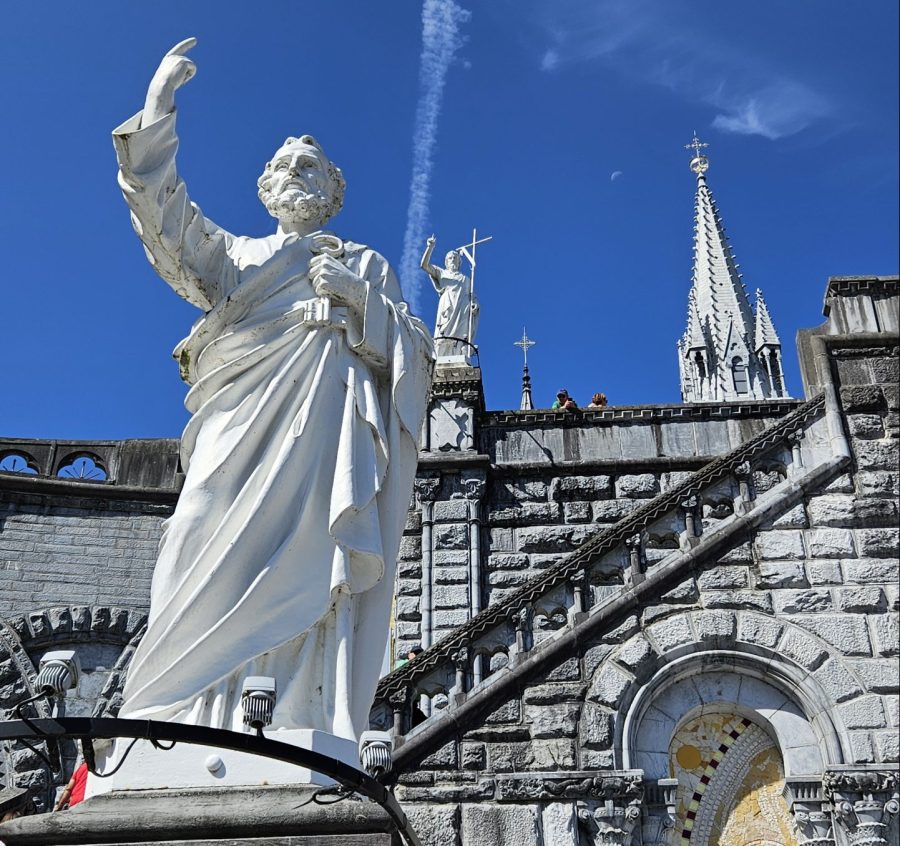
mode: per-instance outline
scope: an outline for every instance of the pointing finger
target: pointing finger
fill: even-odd
[[[167,56],[184,55],[197,44],[197,37],[190,37],[175,45],[175,46],[168,51]]]

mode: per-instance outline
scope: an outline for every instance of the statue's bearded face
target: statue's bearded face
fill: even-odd
[[[345,183],[340,170],[327,158],[318,143],[311,136],[305,135],[298,138],[288,138],[266,166],[258,181],[258,196],[272,216],[285,223],[300,223],[311,222],[322,226],[342,208]]]
[[[459,253],[454,250],[447,252],[445,259],[445,265],[446,269],[455,272],[459,271],[461,263]]]

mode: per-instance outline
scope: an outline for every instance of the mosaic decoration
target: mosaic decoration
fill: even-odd
[[[689,722],[675,733],[670,751],[670,772],[679,779],[677,815],[678,843],[684,846],[795,846],[797,842],[789,812],[782,795],[784,780],[782,759],[776,745],[765,731],[748,719],[726,714],[707,714]]]

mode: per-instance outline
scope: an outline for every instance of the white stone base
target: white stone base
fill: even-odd
[[[182,743],[169,750],[156,749],[148,740],[137,740],[119,771],[108,778],[88,777],[86,798],[115,790],[179,789],[183,788],[291,784],[332,785],[335,781],[308,769],[262,756],[212,747]],[[305,729],[276,731],[266,735],[270,739],[311,750],[341,761],[355,768],[360,768],[356,742],[319,731]],[[131,741],[126,738],[109,747],[108,755],[97,754],[97,769],[100,773],[113,770]]]

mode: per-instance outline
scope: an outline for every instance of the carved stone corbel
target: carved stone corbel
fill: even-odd
[[[852,770],[828,771],[823,778],[824,794],[833,807],[834,824],[842,829],[850,846],[888,846],[888,831],[893,819],[900,811],[900,775],[898,771]]]
[[[591,793],[597,800],[577,802],[579,828],[593,846],[630,846],[634,832],[640,821],[644,794],[642,774],[638,773],[624,773],[596,779]]]

